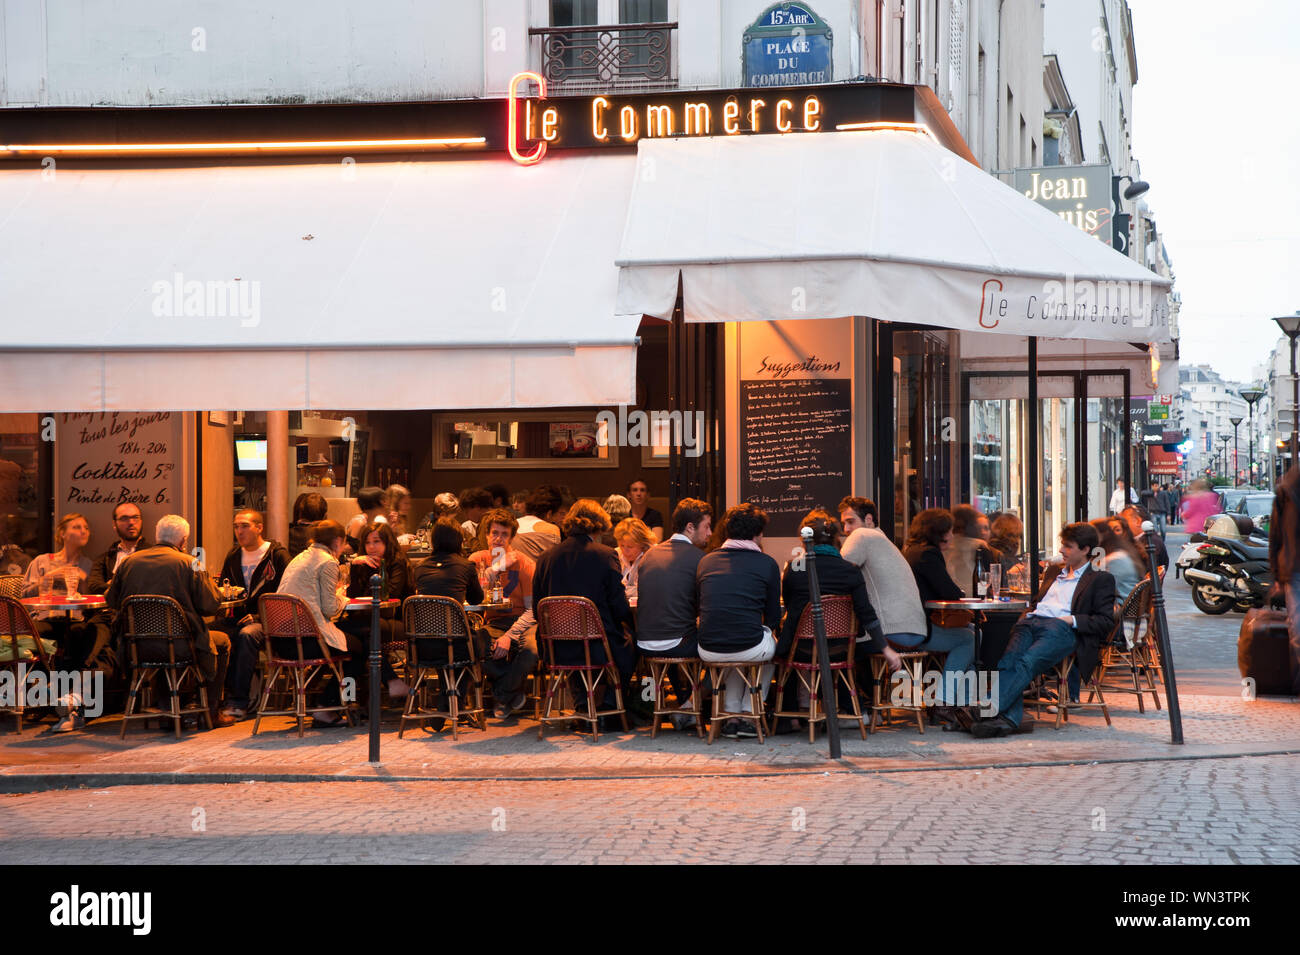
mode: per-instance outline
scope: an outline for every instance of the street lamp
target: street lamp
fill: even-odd
[[[1233,441],[1232,476],[1234,488],[1238,485],[1237,474],[1238,470],[1238,427],[1242,420],[1242,416],[1234,416],[1229,418],[1230,423],[1234,426]]]
[[[1119,187],[1121,182],[1128,181],[1129,185],[1123,190],[1123,198],[1130,201],[1144,195],[1150,188],[1149,183],[1141,180],[1134,180],[1130,175],[1112,176],[1112,197],[1114,209],[1112,216],[1112,247],[1128,256],[1128,233],[1131,216],[1124,212],[1121,204]]]
[[[1290,455],[1292,468],[1297,465],[1297,446],[1300,442],[1300,424],[1297,420],[1297,416],[1300,412],[1300,380],[1297,376],[1296,363],[1297,336],[1300,336],[1300,310],[1293,315],[1277,317],[1273,319],[1290,340],[1290,363],[1293,388],[1292,427]]]
[[[1222,444],[1222,456],[1223,466],[1220,475],[1226,477],[1227,469],[1227,461],[1228,457],[1227,452],[1228,449],[1229,437],[1225,434],[1220,437]]]
[[[1249,438],[1248,483],[1253,483],[1254,471],[1254,440],[1253,409],[1254,405],[1265,393],[1263,389],[1253,386],[1249,388],[1240,390],[1239,394],[1248,404],[1249,419],[1248,424]]]

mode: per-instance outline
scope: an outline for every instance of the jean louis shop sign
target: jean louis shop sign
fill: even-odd
[[[1014,187],[1027,197],[1055,213],[1066,222],[1094,236],[1107,245],[1112,245],[1111,214],[1111,170],[1109,164],[1070,165],[1022,168],[1014,170]]]
[[[831,29],[812,9],[804,4],[786,2],[773,5],[765,10],[746,31],[743,38],[743,70],[746,87],[778,87],[830,83],[833,78]]]

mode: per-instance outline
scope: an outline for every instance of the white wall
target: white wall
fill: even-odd
[[[540,65],[540,39],[527,37],[527,27],[547,24],[549,5],[543,0],[197,0],[0,0],[0,106],[169,105],[430,100],[504,95],[511,75]],[[682,88],[742,86],[742,34],[769,4],[763,0],[671,0],[668,15],[679,22],[674,59]],[[810,0],[809,6],[833,28],[834,80],[850,79],[860,73],[859,3],[854,0]],[[617,4],[610,0],[600,7],[608,23],[617,18]]]

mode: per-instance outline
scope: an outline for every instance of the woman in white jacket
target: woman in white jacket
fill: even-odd
[[[333,652],[350,654],[350,659],[342,664],[344,672],[360,687],[364,675],[365,651],[359,638],[344,632],[333,622],[343,611],[348,601],[346,594],[347,576],[340,573],[339,557],[347,546],[346,531],[337,521],[325,520],[314,524],[311,531],[311,545],[291,560],[284,571],[276,593],[293,595],[301,599],[308,609],[324,641]],[[312,719],[316,725],[331,726],[343,722],[337,713],[315,712]],[[329,702],[337,706],[339,699],[338,686],[332,683],[327,691]]]

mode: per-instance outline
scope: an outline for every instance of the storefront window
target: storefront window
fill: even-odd
[[[958,438],[951,402],[949,347],[946,334],[923,331],[901,331],[894,334],[894,394],[896,450],[894,469],[895,526],[899,534],[904,534],[913,516],[924,508],[952,506],[952,451]]]
[[[607,422],[599,419],[595,410],[519,413],[506,417],[475,417],[462,414],[444,414],[434,417],[434,468],[617,467],[619,450],[610,441]]]
[[[40,422],[36,414],[0,414],[0,552],[0,574],[23,574],[32,558],[41,552],[41,493],[39,479]]]

